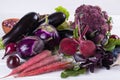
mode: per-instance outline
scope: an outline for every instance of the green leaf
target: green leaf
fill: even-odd
[[[3,49],[4,49],[4,45],[3,44],[2,39],[0,39],[0,50]]]
[[[68,69],[66,70],[61,73],[61,77],[64,78],[66,78],[70,76],[79,76],[77,75],[84,74],[86,71],[86,69],[82,69],[76,70],[72,69]]]
[[[112,21],[112,17],[108,17],[110,18],[107,20],[107,22],[109,25]]]
[[[116,47],[114,46],[120,45],[120,39],[118,39],[110,38],[108,41],[108,42],[104,47],[105,50],[107,51],[111,51]]]
[[[59,7],[55,8],[56,12],[63,12],[66,16],[67,21],[70,15],[69,11],[65,8],[61,6],[57,6]]]
[[[68,76],[66,72],[62,72],[61,74],[61,78],[67,78],[69,75]]]
[[[61,30],[70,29],[70,27],[69,23],[65,21],[66,22],[64,22],[56,28],[58,29],[56,30]]]
[[[115,44],[118,45],[120,45],[120,39],[117,39]]]

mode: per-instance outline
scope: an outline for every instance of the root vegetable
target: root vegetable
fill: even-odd
[[[96,46],[94,42],[93,41],[84,39],[84,37],[89,28],[89,26],[87,26],[84,28],[82,34],[81,32],[79,19],[78,21],[76,17],[76,23],[75,24],[79,26],[77,26],[78,28],[78,33],[79,37],[75,39],[75,42],[79,44],[79,49],[81,54],[85,57],[89,57],[95,54],[96,48]],[[76,16],[77,16],[77,15],[76,14]]]
[[[20,73],[22,71],[32,65],[36,63],[49,56],[53,54],[50,53],[52,52],[48,50],[45,50],[43,51],[37,55],[31,58],[27,61],[21,65],[14,69],[13,69],[11,73],[4,77],[3,78],[13,75]]]
[[[76,53],[78,46],[78,44],[73,40],[75,39],[69,38],[65,38],[61,40],[59,47],[59,52],[65,54],[70,55],[74,55]]]
[[[35,64],[29,67],[22,72],[22,73],[31,71],[35,69],[39,68],[52,63],[55,62],[59,61],[60,60],[60,56],[56,55],[52,56],[50,56]]]
[[[50,64],[46,66],[44,66],[40,68],[38,68],[34,70],[24,73],[19,74],[15,77],[19,77],[32,76],[37,75],[50,72],[56,71],[68,68],[72,65],[67,65],[71,63],[72,62],[60,61],[58,62],[56,62],[52,64]]]

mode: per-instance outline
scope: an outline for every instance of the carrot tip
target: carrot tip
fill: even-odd
[[[6,78],[12,75],[13,74],[9,74],[5,76],[0,78],[1,79]]]

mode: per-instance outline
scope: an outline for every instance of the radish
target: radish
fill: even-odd
[[[71,67],[71,62],[65,61],[60,61],[58,62],[57,62],[50,64],[46,66],[41,67],[28,72],[18,74],[16,77],[20,77],[31,76],[37,75],[50,72],[56,71],[69,68]],[[69,66],[69,64],[70,64],[70,65]]]
[[[35,64],[36,63],[49,56],[53,54],[50,53],[52,52],[48,50],[45,50],[35,56],[31,58],[27,61],[21,65],[14,69],[13,69],[11,73],[4,77],[3,78],[13,75],[20,73],[22,71],[30,66]]]
[[[52,55],[54,56],[50,56],[35,64],[30,66],[31,67],[26,68],[23,72],[22,70],[22,73],[32,71],[33,70],[41,67],[52,63],[55,62],[59,61],[60,59],[61,61],[61,57],[58,55]]]

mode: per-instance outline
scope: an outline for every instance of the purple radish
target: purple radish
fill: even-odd
[[[4,59],[5,57],[5,56],[9,55],[15,52],[16,50],[16,43],[9,43],[5,48],[5,53],[3,57],[1,58]]]

